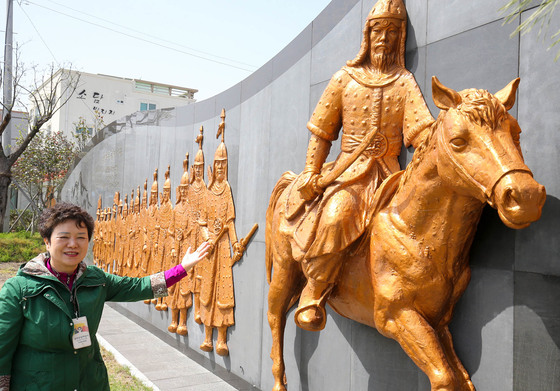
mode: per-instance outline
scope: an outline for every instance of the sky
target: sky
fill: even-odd
[[[35,66],[43,70],[51,63],[85,72],[138,79],[198,89],[195,98],[199,101],[213,96],[240,82],[273,57],[300,33],[328,4],[331,0],[156,0],[14,0],[13,7],[14,42],[19,46],[21,59],[25,67]],[[0,4],[0,30],[5,33],[6,1]]]

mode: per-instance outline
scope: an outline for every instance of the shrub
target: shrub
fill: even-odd
[[[18,217],[20,218],[12,229],[12,232],[23,231],[27,230],[33,220],[34,216],[32,211],[28,210],[22,211],[18,209],[10,209],[10,226],[11,228]],[[36,228],[36,220],[35,223],[33,228]]]
[[[0,262],[26,262],[35,257],[40,253],[45,251],[45,247],[42,239],[38,233],[32,235],[28,232],[20,231],[21,232],[7,233],[0,233]]]

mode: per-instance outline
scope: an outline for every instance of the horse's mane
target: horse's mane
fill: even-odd
[[[467,89],[459,92],[462,101],[455,110],[466,117],[470,121],[475,123],[479,126],[487,126],[493,129],[497,128],[500,121],[505,118],[507,112],[502,103],[486,90],[472,89]],[[447,110],[441,110],[436,121],[432,124],[423,140],[413,154],[413,158],[406,168],[401,182],[401,186],[406,183],[414,170],[420,163],[426,154],[431,144],[431,140],[442,122]]]

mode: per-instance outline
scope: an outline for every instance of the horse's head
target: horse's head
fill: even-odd
[[[438,160],[437,165],[439,175],[460,194],[470,195],[483,202],[487,202],[498,210],[501,219],[510,228],[522,228],[539,219],[546,196],[544,187],[534,180],[531,172],[524,162],[519,144],[519,136],[521,130],[517,122],[507,111],[513,106],[519,79],[516,79],[499,92],[493,95],[484,90],[470,89],[458,92],[443,86],[434,75],[432,79],[433,98],[436,105],[442,110],[435,125],[440,128],[435,132]]]

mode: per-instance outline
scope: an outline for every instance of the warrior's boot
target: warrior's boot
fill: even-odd
[[[200,313],[200,290],[201,278],[200,276],[196,276],[194,280],[194,288],[193,292],[194,300],[194,319],[196,323],[201,324],[202,324]]]
[[[328,296],[334,285],[333,283],[320,282],[308,277],[308,281],[301,294],[298,307],[295,313],[295,321],[298,326],[309,331],[321,331],[325,326],[326,320],[325,303]]]
[[[179,310],[179,324],[177,328],[176,333],[184,336],[188,334],[186,323],[187,308],[183,308]]]
[[[213,328],[208,326],[205,326],[205,338],[204,342],[200,345],[200,349],[207,352],[211,352],[213,349],[212,336]]]
[[[168,327],[168,331],[172,333],[173,333],[177,332],[178,326],[177,328],[178,322],[179,310],[175,309],[174,309],[170,312],[172,312],[172,321],[170,325]]]
[[[194,315],[194,319],[196,323],[201,324],[202,324],[200,312],[200,294],[195,292],[194,295],[194,308],[195,306]]]
[[[229,350],[227,344],[227,326],[222,326],[218,328],[218,338],[217,342],[216,353],[221,356],[226,356],[229,354]]]

